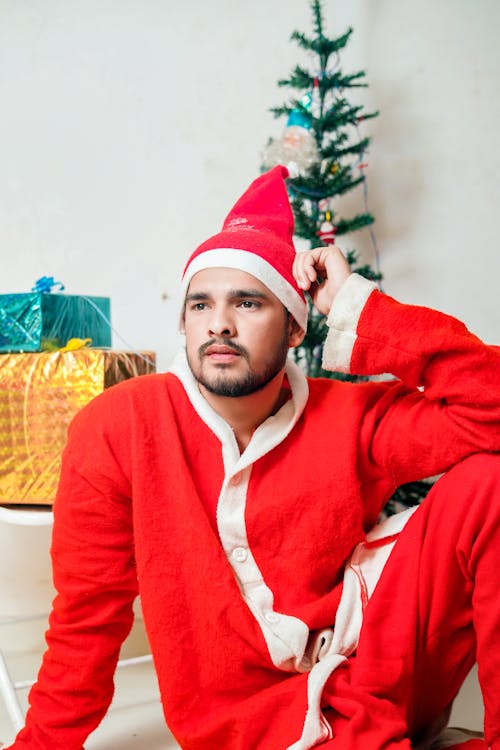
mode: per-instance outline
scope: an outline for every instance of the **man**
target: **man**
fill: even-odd
[[[484,697],[486,741],[468,740],[461,747],[500,748],[499,549],[500,451],[499,351],[481,343],[460,322],[433,310],[399,304],[353,273],[337,248],[321,248],[296,255],[292,242],[293,220],[285,188],[286,168],[277,167],[256,179],[230,212],[221,231],[196,249],[185,268],[182,323],[187,345],[169,373],[137,378],[108,390],[79,413],[70,430],[56,503],[52,554],[57,595],[50,620],[47,649],[24,727],[12,747],[16,750],[79,750],[108,707],[119,647],[132,625],[132,602],[139,592],[167,722],[182,748],[190,750],[300,750],[318,745],[334,749],[400,750],[429,747],[445,724],[451,703],[477,655]],[[286,354],[302,341],[307,321],[306,290],[329,321],[325,366],[361,374],[393,373],[397,380],[354,385],[322,379],[308,380]],[[374,528],[381,509],[398,484],[447,471],[419,509]]]

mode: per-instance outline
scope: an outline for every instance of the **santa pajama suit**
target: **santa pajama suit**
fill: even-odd
[[[499,566],[500,448],[499,351],[480,342],[458,321],[429,309],[401,305],[354,274],[344,285],[332,310],[325,354],[327,367],[364,374],[393,373],[399,380],[358,384],[306,379],[292,363],[286,370],[291,399],[258,429],[241,456],[231,430],[201,396],[182,356],[171,373],[141,377],[109,389],[79,413],[71,428],[55,510],[53,557],[57,595],[51,616],[48,645],[37,684],[32,688],[26,725],[12,747],[16,750],[78,750],[109,707],[118,651],[132,624],[132,602],[139,592],[168,725],[185,750],[282,750],[314,747],[377,750],[427,746],[477,655],[485,700],[487,745],[500,748]],[[367,535],[392,491],[403,482],[448,471],[405,525],[396,518]]]

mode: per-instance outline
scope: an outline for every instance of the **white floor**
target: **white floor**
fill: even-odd
[[[155,674],[151,663],[125,666],[117,670],[115,678],[115,695],[109,711],[101,724],[85,743],[85,750],[175,750],[179,747],[166,727],[161,708]],[[18,644],[24,640],[22,632],[15,632],[13,626],[2,627],[0,643],[12,679],[21,681],[32,679],[36,673],[40,662],[41,650],[29,651],[9,650],[9,642]],[[147,653],[147,646],[141,621],[137,621],[133,631],[122,652],[122,657],[138,656]],[[16,733],[3,702],[0,697],[0,746],[12,743]],[[26,710],[28,690],[20,690],[17,695],[22,706]]]
[[[116,677],[116,691],[114,700],[107,715],[102,723],[85,744],[86,750],[172,750],[179,748],[165,726],[162,714],[154,672],[151,664],[141,664],[118,669]],[[450,723],[451,726],[459,726],[482,730],[482,705],[476,675],[473,670],[455,703]],[[11,674],[15,680],[29,679],[36,671],[40,657],[40,652],[9,652],[8,643],[2,638],[0,645],[6,657]],[[124,657],[144,653],[145,642],[140,623],[136,627],[124,650]],[[8,744],[13,740],[15,732],[2,701],[0,699],[0,743]],[[25,706],[27,690],[19,693],[20,702]]]
[[[146,665],[126,666],[117,673],[115,698],[103,722],[85,743],[86,750],[125,750],[173,750],[179,747],[165,727],[152,668]],[[2,704],[0,711],[0,740],[7,745],[14,739],[15,732]],[[24,692],[19,695],[24,703],[25,697]],[[29,663],[25,658],[24,663]]]

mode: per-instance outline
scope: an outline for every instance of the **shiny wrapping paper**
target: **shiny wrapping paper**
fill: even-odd
[[[68,425],[77,411],[106,388],[128,378],[154,372],[155,355],[149,351],[136,353],[94,349],[82,349],[65,352],[0,354],[0,504],[53,504],[59,475],[61,454],[65,444]]]
[[[110,299],[106,297],[93,297],[52,293],[29,292],[16,294],[0,294],[0,352],[26,352],[62,348],[70,338],[90,338],[94,347],[111,347],[110,310]]]

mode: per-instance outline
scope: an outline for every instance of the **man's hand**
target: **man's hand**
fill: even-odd
[[[293,274],[300,288],[308,292],[317,310],[324,315],[328,315],[336,295],[345,280],[350,276],[351,272],[348,262],[339,248],[333,245],[328,246],[297,253],[293,266]]]

